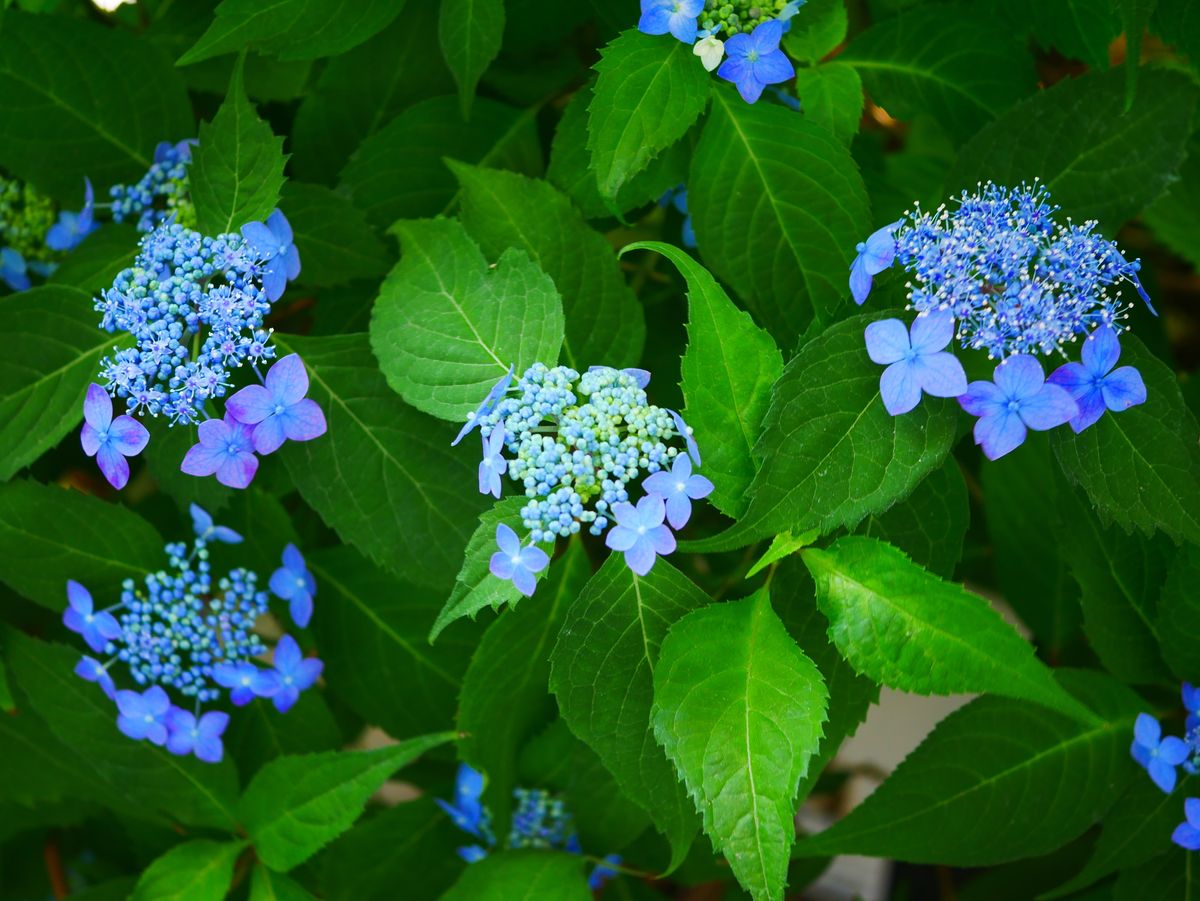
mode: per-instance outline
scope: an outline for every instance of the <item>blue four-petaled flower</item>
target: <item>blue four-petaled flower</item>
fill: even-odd
[[[85,204],[79,213],[67,211],[60,212],[58,219],[48,230],[45,236],[45,243],[48,248],[57,251],[70,251],[101,226],[94,219],[94,192],[90,180],[85,178]]]
[[[223,756],[223,746],[221,738],[229,722],[229,715],[222,711],[209,711],[198,716],[178,707],[169,710],[166,721],[169,734],[166,743],[167,750],[174,754],[182,756],[192,754],[202,761],[209,763],[219,763]]]
[[[1160,723],[1151,715],[1141,712],[1135,721],[1134,740],[1131,746],[1131,756],[1146,769],[1154,783],[1164,792],[1169,793],[1174,789],[1177,777],[1176,767],[1183,763],[1189,755],[1188,745],[1182,740],[1173,736],[1163,737]]]
[[[167,716],[172,707],[168,696],[161,686],[153,685],[143,693],[130,690],[117,691],[115,699],[119,713],[117,723],[119,730],[128,737],[137,740],[146,739],[157,745],[164,745],[168,737]]]
[[[496,540],[499,550],[491,556],[488,569],[496,577],[513,582],[514,586],[526,597],[533,595],[536,585],[535,575],[544,570],[549,563],[549,557],[542,549],[532,545],[523,547],[515,532],[507,525],[502,523],[497,525]]]
[[[69,605],[62,618],[63,624],[71,631],[79,634],[93,651],[102,653],[109,642],[122,637],[122,629],[112,614],[105,611],[96,612],[91,594],[83,585],[73,580],[67,580],[67,593]]]
[[[248,385],[226,400],[226,411],[238,421],[253,427],[252,438],[255,452],[265,455],[274,452],[287,440],[307,441],[323,435],[327,429],[324,413],[315,401],[306,397],[309,387],[308,373],[299,355],[294,353],[277,360],[267,372],[263,385]]]
[[[882,227],[856,246],[857,255],[851,266],[849,284],[853,298],[858,305],[862,305],[868,297],[873,281],[873,276],[892,266],[896,253],[896,242],[893,231],[902,223],[898,221]]]
[[[272,573],[269,582],[270,590],[278,597],[289,602],[289,612],[296,625],[302,628],[307,626],[311,618],[313,607],[313,601],[317,588],[314,578],[307,568],[303,557],[294,544],[288,542],[282,554],[283,566]]]
[[[1106,409],[1117,413],[1145,402],[1147,395],[1145,384],[1138,370],[1131,366],[1114,367],[1120,357],[1120,345],[1115,331],[1111,326],[1105,325],[1096,329],[1083,343],[1080,362],[1065,363],[1049,376],[1048,381],[1061,386],[1071,394],[1079,408],[1079,414],[1070,420],[1071,428],[1078,434],[1099,420]]]
[[[658,35],[669,33],[684,43],[691,44],[696,41],[698,28],[697,18],[704,8],[705,0],[641,0],[641,15],[638,25],[640,31],[647,34]]]
[[[221,662],[212,668],[212,678],[217,684],[230,690],[229,698],[235,706],[245,706],[257,697],[264,696],[259,692],[270,691],[274,684],[260,677],[261,670],[249,661]]]
[[[676,547],[676,541],[670,529],[664,523],[666,507],[663,498],[653,495],[646,495],[639,500],[636,507],[628,503],[619,503],[613,506],[612,511],[616,524],[606,534],[606,544],[610,549],[624,553],[627,566],[637,575],[644,576],[649,572],[658,557],[672,553]]]
[[[188,450],[181,464],[181,471],[194,476],[216,476],[218,482],[231,488],[244,489],[251,483],[257,471],[259,462],[254,453],[253,427],[238,420],[227,410],[224,420],[210,419],[199,424],[198,431],[198,442]]]
[[[506,473],[508,464],[502,455],[505,438],[504,428],[498,426],[485,436],[482,436],[483,456],[478,468],[478,485],[480,493],[489,494],[496,498],[501,497],[501,475]]]
[[[968,386],[965,372],[961,363],[954,355],[943,350],[954,337],[954,318],[948,310],[916,316],[910,330],[897,318],[870,323],[865,330],[865,341],[868,354],[873,361],[887,366],[880,379],[880,391],[885,407],[893,415],[900,415],[915,409],[923,392],[937,397],[950,398],[965,394]]]
[[[90,457],[95,457],[102,473],[110,484],[119,491],[128,483],[130,469],[126,458],[138,455],[146,446],[149,440],[149,433],[145,426],[126,413],[114,418],[111,398],[101,386],[93,383],[87,389],[83,409],[85,422],[80,433],[81,444],[85,453]]]
[[[675,457],[671,470],[661,470],[648,476],[643,482],[643,488],[650,494],[661,498],[665,501],[666,517],[672,528],[677,530],[683,528],[690,518],[692,507],[691,501],[705,498],[715,489],[713,483],[704,476],[693,474],[691,459],[687,454],[680,454]]]
[[[957,398],[960,404],[969,414],[980,417],[974,427],[974,439],[989,459],[995,460],[1011,451],[1024,442],[1028,429],[1047,430],[1066,423],[1078,414],[1078,407],[1071,395],[1060,386],[1045,382],[1043,370],[1036,359],[1027,355],[1016,355],[1006,359],[995,368],[994,382],[975,381],[968,384],[966,393]]]
[[[243,236],[264,261],[263,286],[272,304],[281,297],[288,282],[298,277],[301,269],[299,253],[293,242],[293,232],[284,214],[278,208],[270,214],[265,222],[250,222],[242,227],[241,232]]]
[[[313,685],[323,670],[323,662],[315,658],[304,658],[295,640],[290,635],[283,635],[276,644],[273,657],[274,669],[258,671],[255,692],[264,697],[270,697],[279,713],[286,713],[298,700],[300,693]]]
[[[1200,850],[1200,798],[1189,798],[1184,801],[1185,821],[1176,827],[1172,835],[1172,841],[1184,849],[1191,851]]]
[[[726,58],[717,71],[718,76],[735,84],[743,99],[750,104],[756,102],[766,86],[783,82],[794,77],[795,71],[791,62],[779,48],[779,43],[785,30],[784,23],[776,19],[760,22],[751,34],[739,33],[726,40],[724,47]]]
[[[229,544],[236,544],[243,542],[243,536],[227,527],[214,524],[212,516],[196,504],[191,502],[189,509],[196,537],[204,541],[213,540]]]

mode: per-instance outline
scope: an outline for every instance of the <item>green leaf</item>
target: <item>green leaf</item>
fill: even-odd
[[[1116,5],[1122,28],[1126,37],[1126,76],[1125,112],[1131,109],[1136,96],[1137,80],[1141,55],[1141,44],[1143,35],[1158,4],[1158,0],[1118,0]]]
[[[630,366],[640,362],[645,336],[644,319],[640,303],[626,284],[611,245],[603,236],[588,226],[564,195],[546,182],[510,173],[450,164],[462,187],[462,222],[489,257],[498,257],[508,246],[522,249],[552,278],[562,296],[566,322],[563,362],[583,372],[589,365]]]
[[[289,61],[339,55],[368,39],[390,24],[405,7],[404,0],[275,0],[265,5],[257,0],[225,0],[217,7],[215,19],[198,41],[177,61],[177,65],[184,66],[251,46]]]
[[[1113,887],[1112,894],[1113,901],[1155,901],[1168,898],[1184,901],[1198,901],[1200,895],[1200,869],[1195,860],[1195,853],[1171,845],[1166,852],[1138,867],[1122,872],[1118,877]]]
[[[16,481],[0,486],[0,579],[24,597],[57,612],[65,608],[65,583],[69,577],[84,584],[103,607],[117,601],[125,578],[139,579],[163,566],[163,540],[153,526],[128,509],[70,489],[28,481]]]
[[[16,294],[0,303],[0,331],[10,339],[0,363],[0,478],[5,481],[57,444],[82,420],[82,404],[88,383],[98,377],[100,357],[112,352],[115,345],[128,343],[98,329],[99,320],[90,296],[77,289],[59,286],[44,286]]]
[[[457,453],[448,445],[453,435],[437,422],[403,403],[388,387],[373,358],[366,335],[308,338],[274,335],[280,355],[300,352],[310,375],[310,396],[320,404],[327,418],[328,434],[308,443],[289,442],[280,452],[297,487],[305,499],[339,535],[379,564],[421,585],[448,587],[483,503],[474,492],[461,489],[476,482],[475,466],[468,453]]]
[[[708,105],[711,77],[698,63],[689,44],[627,30],[601,50],[601,59],[594,67],[598,75],[589,108],[588,147],[601,196],[614,199],[622,186],[647,167],[651,161],[683,136]]]
[[[924,477],[942,465],[956,437],[957,403],[926,397],[915,411],[899,418],[888,414],[879,397],[880,368],[869,360],[862,338],[865,325],[886,315],[872,312],[840,322],[803,346],[778,379],[754,454],[764,462],[750,485],[748,510],[736,526],[710,540],[690,543],[692,550],[729,550],[784,531],[798,534],[816,528],[824,535],[840,527],[853,527],[869,515],[883,512],[912,491]]]
[[[401,242],[402,258],[385,282],[373,311],[370,331],[372,347],[390,386],[412,406],[449,422],[462,423],[477,409],[492,387],[514,367],[518,376],[537,362],[555,365],[563,339],[563,307],[553,281],[520,248],[505,250],[493,268],[458,219],[400,221],[391,229]]]
[[[264,220],[277,205],[284,179],[283,171],[286,158],[282,151],[283,139],[274,136],[270,126],[259,118],[246,96],[243,84],[243,67],[240,62],[234,68],[227,97],[211,123],[202,123],[199,132],[199,144],[194,151],[189,173],[191,196],[195,204],[198,230],[210,236],[238,231],[248,222]]]
[[[500,50],[505,24],[505,12],[503,0],[441,0],[438,27],[438,35],[444,58],[458,85],[461,112],[464,118],[469,118],[478,81]]]
[[[1008,22],[1016,35],[1022,36],[1031,33],[1043,50],[1057,49],[1063,56],[1084,62],[1094,69],[1103,69],[1109,66],[1109,46],[1120,30],[1115,7],[1119,4],[1104,0],[1058,0],[1052,3],[1042,3],[1035,0],[993,0],[989,5]],[[1131,65],[1136,66],[1136,58],[1131,58]]]
[[[746,579],[750,579],[759,572],[802,549],[812,544],[821,535],[815,530],[811,530],[798,536],[788,533],[783,533],[775,536],[767,550],[751,567],[746,573]]]
[[[783,40],[784,49],[796,60],[814,64],[836,49],[845,39],[848,28],[848,18],[845,0],[808,0],[790,21],[790,27]]]
[[[320,608],[312,623],[326,668],[328,686],[366,720],[379,725],[395,737],[405,737],[451,727],[461,680],[481,629],[457,630],[434,649],[425,640],[428,625],[441,605],[441,593],[411,584],[376,568],[352,549],[345,547],[318,551],[307,556],[321,593]],[[404,686],[404,703],[396,704],[395,698],[378,690],[381,683]]]
[[[273,872],[262,864],[255,866],[251,881],[249,901],[309,901],[314,898],[308,891],[285,875]]]
[[[858,132],[865,101],[861,79],[856,69],[850,64],[837,61],[813,67],[797,69],[795,86],[806,119],[820,125],[848,144]]]
[[[0,26],[0,132],[6,136],[0,144],[0,163],[10,174],[28,180],[75,210],[82,199],[84,174],[88,175],[99,192],[111,184],[136,181],[151,165],[155,145],[162,140],[179,140],[193,134],[193,116],[183,80],[160,50],[124,30],[107,28],[81,18],[8,12]]]
[[[389,228],[396,220],[429,217],[450,211],[458,185],[444,161],[450,158],[492,168],[510,169],[536,175],[543,165],[534,115],[481,97],[475,104],[469,123],[462,120],[454,97],[435,97],[409,107],[362,143],[341,173],[341,186],[348,190],[373,225]]]
[[[1055,453],[1070,481],[1082,486],[1098,510],[1128,531],[1135,527],[1147,533],[1159,528],[1178,541],[1200,542],[1200,427],[1184,401],[1174,374],[1133,335],[1122,335],[1122,363],[1137,366],[1147,386],[1147,401],[1119,414],[1108,413],[1081,434],[1060,430],[1051,437]]]
[[[282,755],[308,753],[330,749],[342,743],[341,730],[321,692],[305,692],[285,716],[280,715],[268,699],[258,698],[239,710],[237,716],[232,718],[224,740],[227,752],[233,756],[243,777],[248,778],[268,763]],[[328,674],[328,649],[322,644],[322,656]]]
[[[1184,545],[1176,552],[1169,569],[1158,600],[1157,634],[1161,636],[1162,652],[1175,674],[1182,679],[1191,679],[1200,669],[1200,602],[1194,588],[1200,581],[1200,549],[1193,545]]]
[[[583,875],[584,862],[579,855],[543,850],[516,850],[490,854],[484,859],[466,868],[456,883],[441,897],[441,901],[589,901],[593,896]]]
[[[150,743],[132,741],[116,729],[116,707],[95,684],[83,681],[72,672],[81,655],[77,649],[43,642],[17,634],[6,643],[14,678],[30,705],[65,745],[85,751],[87,768],[119,802],[123,813],[162,824],[173,820],[184,824],[229,830],[234,828],[237,776],[230,761],[210,765],[191,757],[180,757]]]
[[[671,844],[672,856],[668,871],[679,865],[689,849],[698,824],[690,802],[663,750],[654,741],[650,720],[654,671],[663,639],[671,625],[709,600],[694,584],[663,559],[643,578],[632,573],[618,554],[611,554],[568,610],[551,658],[550,688],[557,697],[561,714],[573,732],[596,752],[628,797],[643,806]]]
[[[655,736],[682,775],[716,850],[725,855],[741,885],[756,899],[782,899],[795,831],[794,816],[797,789],[821,740],[828,696],[820,671],[795,643],[771,607],[766,589],[744,600],[712,604],[688,614],[673,625],[662,644],[654,678],[654,701],[651,715]]]
[[[240,818],[260,860],[272,869],[285,872],[306,860],[327,843],[350,827],[361,813],[368,799],[392,774],[425,752],[452,739],[453,734],[443,733],[419,737],[382,748],[364,751],[332,751],[319,754],[281,757],[262,769],[246,789],[239,806]]]
[[[1151,205],[1145,210],[1143,219],[1153,231],[1156,237],[1172,251],[1195,267],[1200,268],[1200,140],[1193,138],[1187,146],[1187,156],[1179,171],[1179,178]]]
[[[848,273],[855,245],[871,231],[866,190],[855,163],[844,144],[823,127],[783,107],[764,104],[746,105],[731,88],[714,91],[714,103],[692,161],[688,200],[702,256],[715,274],[734,288],[785,350],[790,349],[812,321],[829,322],[848,297]]]
[[[383,276],[392,264],[392,255],[365,219],[365,215],[346,198],[320,185],[291,182],[284,186],[280,203],[294,231],[294,243],[301,256],[302,268],[300,279],[304,284],[324,287],[343,284],[353,279]]]
[[[197,503],[212,515],[226,507],[235,491],[217,482],[215,478],[202,478],[189,475],[181,470],[181,462],[189,449],[198,442],[198,424],[185,425],[179,424],[173,427],[156,429],[142,456],[145,461],[146,467],[161,491],[172,499],[181,512],[185,512],[191,503]]]
[[[979,698],[947,717],[868,799],[828,830],[797,844],[797,856],[823,856],[846,853],[885,857],[903,861],[958,866],[983,866],[1047,853],[1069,842],[1091,827],[1113,803],[1114,792],[1133,770],[1128,761],[1129,725],[1140,705],[1139,699],[1124,687],[1095,672],[1063,672],[1061,681],[1085,704],[1101,713],[1101,718],[1087,726],[1038,706],[1000,698]]]
[[[487,777],[484,803],[490,808],[497,834],[507,833],[512,793],[515,784],[518,753],[523,742],[548,719],[554,705],[548,689],[550,650],[569,603],[575,599],[592,573],[581,543],[572,539],[565,554],[554,562],[545,584],[518,608],[504,612],[491,623],[475,650],[464,677],[458,706],[457,729],[466,736],[460,747],[460,758]]]
[[[1096,718],[1056,683],[1049,669],[1034,656],[1033,649],[985,600],[922,569],[896,548],[872,538],[852,536],[839,539],[826,550],[808,549],[801,555],[816,581],[818,606],[830,621],[829,637],[857,671],[887,686],[920,694],[950,694],[962,692],[987,692],[1038,703],[1090,724]]]
[[[771,388],[783,370],[783,357],[769,334],[755,325],[749,314],[737,309],[715,279],[687,253],[671,245],[659,242],[641,242],[629,245],[621,253],[642,249],[656,251],[669,259],[680,270],[688,285],[688,346],[681,362],[682,388],[685,400],[685,418],[695,431],[704,453],[704,473],[717,486],[709,498],[718,510],[736,519],[747,507],[746,493],[758,469],[754,450],[770,400]]]
[[[985,179],[1012,186],[1038,177],[1065,212],[1077,219],[1097,219],[1107,231],[1113,231],[1156,199],[1172,181],[1181,164],[1198,92],[1182,73],[1151,69],[1143,73],[1143,89],[1129,114],[1125,114],[1120,70],[1065,79],[1019,104],[994,123],[981,130],[962,150],[946,181],[955,190]]]
[[[131,265],[138,251],[139,235],[133,226],[128,224],[106,223],[105,227],[88,236],[87,240],[71,251],[48,278],[46,284],[75,287],[92,295],[110,287],[119,272]]]
[[[177,845],[151,863],[139,879],[132,895],[132,901],[223,901],[230,887],[235,863],[244,846],[243,842],[221,842],[199,839]]]

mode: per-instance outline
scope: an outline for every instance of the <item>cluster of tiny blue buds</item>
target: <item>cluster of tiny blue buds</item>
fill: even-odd
[[[110,332],[125,331],[134,336],[137,346],[118,350],[101,361],[101,375],[110,394],[126,399],[129,413],[167,416],[171,423],[190,423],[202,418],[206,400],[224,396],[229,387],[229,372],[247,362],[253,364],[275,356],[269,333],[262,325],[271,305],[262,285],[263,262],[242,235],[230,233],[211,238],[176,223],[160,226],[145,237],[133,266],[122,271],[94,305],[103,315],[101,327]]]
[[[183,141],[173,145],[165,142],[158,144],[152,165],[139,181],[132,185],[117,185],[110,188],[112,218],[114,222],[136,221],[137,230],[148,233],[168,220],[187,227],[195,226],[195,210],[190,198],[190,186],[188,177],[193,141]]]
[[[512,822],[507,844],[510,849],[528,848],[576,850],[577,842],[571,816],[562,800],[541,789],[515,788],[514,795],[517,805],[512,816]]]

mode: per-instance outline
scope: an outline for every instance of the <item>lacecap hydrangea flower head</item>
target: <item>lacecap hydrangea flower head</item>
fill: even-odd
[[[874,276],[897,264],[906,271],[909,308],[917,313],[910,326],[894,318],[870,324],[864,333],[870,359],[886,367],[881,378],[881,400],[894,416],[914,410],[923,394],[956,398],[967,412],[977,417],[974,438],[991,460],[1019,447],[1030,429],[1045,430],[1067,424],[1077,433],[1093,425],[1106,411],[1120,412],[1147,399],[1143,381],[1136,368],[1116,365],[1120,355],[1119,339],[1130,305],[1122,298],[1121,286],[1133,287],[1149,307],[1149,299],[1138,278],[1139,261],[1127,261],[1113,242],[1096,233],[1096,222],[1059,221],[1048,191],[1037,182],[1011,189],[988,183],[929,213],[917,206],[903,218],[877,231],[858,246],[848,282],[856,303],[863,304],[871,291]],[[992,380],[968,382],[961,363],[949,346],[956,341],[961,349],[983,351],[998,361]],[[1083,338],[1080,362],[1065,362],[1047,377],[1039,357],[1065,358],[1069,347]]]
[[[118,602],[99,610],[86,586],[69,579],[63,624],[81,637],[95,656],[84,655],[74,670],[82,679],[97,683],[115,705],[117,729],[132,739],[149,741],[179,755],[193,755],[206,762],[218,762],[223,756],[222,736],[229,722],[228,711],[204,707],[227,702],[238,708],[257,698],[269,699],[280,713],[286,713],[322,673],[322,661],[304,657],[296,640],[284,633],[270,650],[257,629],[258,619],[269,612],[270,594],[261,589],[258,574],[240,567],[217,579],[212,574],[208,550],[213,543],[236,545],[244,540],[237,532],[215,523],[207,512],[193,504],[191,510],[195,536],[190,548],[182,542],[165,545],[169,568],[147,575],[140,583],[126,579]],[[288,603],[291,620],[303,629],[311,618],[316,585],[298,550],[290,544],[282,551],[282,565],[269,579],[270,592]],[[123,669],[135,687],[119,689],[113,673]]]
[[[497,525],[497,551],[489,562],[492,575],[511,581],[526,596],[533,594],[537,575],[549,566],[549,554],[539,546],[587,529],[591,535],[605,534],[608,548],[623,553],[629,568],[639,575],[646,575],[658,557],[675,551],[674,531],[684,527],[691,516],[692,501],[706,497],[713,489],[712,482],[692,470],[701,464],[700,451],[690,429],[677,412],[649,404],[645,389],[651,377],[645,370],[595,366],[582,374],[566,366],[549,367],[537,362],[515,381],[513,367],[491,390],[454,440],[456,445],[478,427],[483,440],[478,485],[482,493],[501,497],[503,476],[517,483],[529,501],[522,510],[520,523]],[[518,535],[517,528],[527,533],[525,542]]]
[[[693,52],[707,71],[717,70],[717,76],[734,84],[746,102],[755,103],[768,86],[786,82],[795,76],[794,66],[780,47],[781,38],[805,0],[664,0],[641,0],[641,14],[638,24],[639,31],[652,35],[670,35],[694,48]]]

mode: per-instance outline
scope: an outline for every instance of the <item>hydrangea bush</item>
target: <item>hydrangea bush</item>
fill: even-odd
[[[0,895],[7,899],[364,899],[835,898],[863,857],[886,861],[880,898],[1193,898],[1200,894],[1200,505],[1200,290],[1199,28],[1186,0],[1015,3],[863,0],[439,0],[435,2],[10,0],[0,11],[0,485]],[[881,773],[843,746],[902,694],[953,696],[957,707]]]

